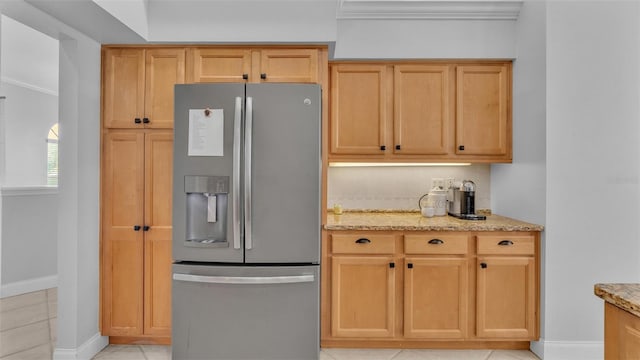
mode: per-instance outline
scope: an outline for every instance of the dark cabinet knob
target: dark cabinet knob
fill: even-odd
[[[146,117],[142,119],[144,124],[146,124],[150,123],[150,122],[149,118],[146,118]]]
[[[366,244],[371,243],[371,240],[370,240],[366,238],[360,238],[355,241],[355,243],[362,244]]]
[[[401,150],[401,145],[396,145],[395,148],[397,150]]]
[[[385,151],[386,150],[386,146],[385,145],[381,145],[380,148],[380,150]]]
[[[465,146],[464,145],[460,145],[459,148],[460,151],[464,151],[465,150]]]
[[[249,78],[248,73],[247,75],[246,73],[242,75],[242,79],[247,80]]]
[[[428,241],[429,244],[438,245],[443,244],[444,242],[443,240],[439,239],[430,239],[432,240]]]
[[[482,269],[483,269],[487,268],[487,264],[485,263],[481,263],[480,265]]]
[[[396,263],[392,262],[390,263],[389,264],[390,269],[391,268],[395,268],[395,264]]]
[[[138,124],[142,123],[142,120],[139,118],[135,118],[134,121],[134,123]]]
[[[134,231],[139,231],[141,228],[141,226],[139,225],[135,225],[133,228]]]
[[[413,264],[412,263],[408,263],[407,266],[410,270],[411,269],[413,268]]]
[[[267,74],[265,73],[261,73],[260,76],[260,78],[264,80],[267,79]]]
[[[149,231],[150,230],[150,226],[145,225],[143,228],[143,231]]]
[[[510,246],[514,244],[511,240],[503,240],[498,243],[499,246]]]

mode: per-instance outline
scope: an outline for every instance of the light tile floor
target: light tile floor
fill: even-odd
[[[534,354],[525,350],[411,350],[389,349],[341,349],[331,348],[322,350],[320,354],[320,360],[539,360]],[[95,360],[171,360],[170,346],[150,345],[110,345],[94,357]],[[217,360],[215,359],[202,359],[206,360]]]
[[[47,289],[0,299],[0,360],[51,359],[56,339],[57,305],[57,288]]]

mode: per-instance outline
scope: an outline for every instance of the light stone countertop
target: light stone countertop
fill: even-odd
[[[607,302],[633,314],[640,317],[640,284],[636,284],[632,283],[628,284],[617,284],[608,283],[604,284],[595,284],[593,293]]]
[[[354,230],[361,231],[365,230],[392,231],[542,231],[544,227],[540,225],[525,222],[498,215],[487,215],[487,220],[463,220],[448,216],[435,216],[431,218],[424,217],[418,212],[367,211],[346,211],[339,216],[330,211],[327,214],[327,221],[324,227],[327,230]]]

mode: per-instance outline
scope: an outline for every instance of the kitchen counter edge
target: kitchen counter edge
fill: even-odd
[[[636,316],[640,317],[640,284],[634,283],[602,283],[594,285],[594,294],[609,303]]]
[[[488,215],[486,220],[463,220],[450,216],[438,216],[430,218],[423,217],[420,213],[404,212],[346,212],[340,215],[328,213],[324,230],[349,231],[365,231],[369,230],[380,231],[515,231],[542,231],[544,226],[530,223],[494,214]]]

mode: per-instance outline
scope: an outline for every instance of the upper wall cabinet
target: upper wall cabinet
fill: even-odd
[[[244,48],[238,47],[222,48],[201,47],[188,49],[187,72],[187,82],[250,82],[254,83],[263,82],[277,82],[318,83],[320,78],[319,57],[320,49],[312,48]]]
[[[103,125],[107,128],[173,128],[173,90],[175,84],[184,83],[185,77],[185,48],[153,48],[149,49],[131,48],[106,48],[103,53]]]
[[[335,62],[331,64],[330,161],[450,162],[511,162],[511,62],[473,62],[459,63],[440,61],[424,62],[372,63]]]
[[[378,157],[384,156],[387,146],[386,142],[389,115],[387,110],[388,104],[388,84],[387,65],[359,65],[341,64],[331,66],[331,103],[330,107],[331,117],[331,154],[372,155]]]
[[[511,134],[509,112],[511,99],[509,70],[506,65],[488,65],[482,66],[471,65],[457,67],[457,78],[456,95],[457,99],[456,120],[456,154],[461,155],[497,156],[502,157],[509,155],[511,147]]]

